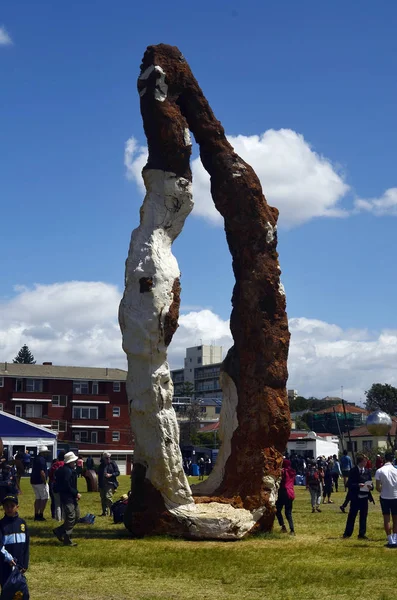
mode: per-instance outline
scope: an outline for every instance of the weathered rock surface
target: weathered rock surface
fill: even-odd
[[[267,205],[258,179],[252,168],[235,153],[178,48],[162,45],[149,47],[145,53],[138,82],[145,133],[148,141],[149,155],[143,174],[147,192],[141,211],[141,225],[133,232],[126,267],[126,288],[120,307],[120,324],[123,335],[123,347],[128,357],[127,392],[136,447],[131,499],[125,525],[136,535],[164,532],[200,538],[237,539],[254,530],[271,530],[274,518],[274,507],[283,452],[289,435],[290,425],[286,388],[289,333],[277,251],[277,210]],[[214,471],[205,483],[194,487],[195,503],[183,471],[178,442],[178,428],[172,405],[172,387],[166,352],[177,326],[179,306],[179,269],[170,249],[192,207],[190,160],[191,148],[189,129],[199,145],[201,159],[211,178],[211,191],[216,207],[223,217],[236,280],[232,300],[231,328],[234,344],[223,364],[222,382],[224,395],[221,417],[222,449]]]

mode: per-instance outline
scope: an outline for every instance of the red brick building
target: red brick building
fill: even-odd
[[[103,450],[110,451],[117,462],[122,473],[130,473],[133,451],[133,441],[130,427],[127,398],[125,384],[127,373],[122,369],[56,366],[46,362],[41,365],[6,363],[0,363],[0,410],[49,428],[58,432],[58,447],[65,445],[76,448],[83,457],[91,455],[97,463]]]

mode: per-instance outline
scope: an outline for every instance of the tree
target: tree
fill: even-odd
[[[366,399],[365,405],[367,410],[372,411],[379,409],[391,415],[397,415],[397,389],[389,384],[374,383],[368,391],[365,391]]]
[[[187,397],[192,398],[194,395],[194,384],[188,381],[186,381],[180,386],[178,396],[181,397]]]
[[[33,355],[26,344],[24,344],[13,361],[13,363],[26,364],[36,364],[36,362]]]

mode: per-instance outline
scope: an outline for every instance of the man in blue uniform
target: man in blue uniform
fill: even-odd
[[[18,500],[16,496],[8,495],[3,500],[3,506],[5,515],[0,521],[1,548],[0,553],[0,583],[2,588],[11,573],[13,566],[17,565],[23,573],[27,570],[29,562],[29,535],[25,521],[18,516]]]

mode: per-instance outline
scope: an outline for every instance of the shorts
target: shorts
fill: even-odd
[[[384,515],[389,515],[396,516],[397,514],[397,498],[389,499],[385,499],[381,497],[380,496],[380,501],[382,513]]]
[[[42,483],[43,484],[31,484],[35,495],[36,500],[48,500],[49,498],[49,487],[47,483],[46,484]]]
[[[348,477],[349,475],[350,470],[342,470],[342,476],[344,477]]]

